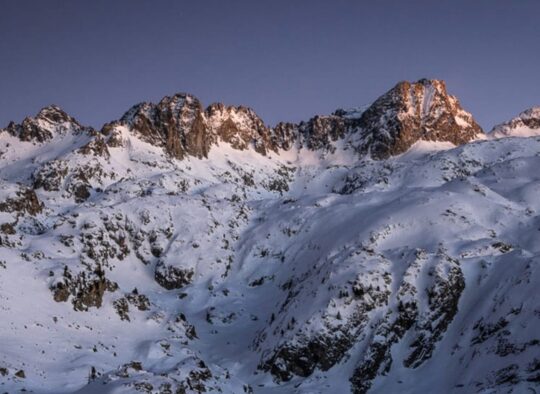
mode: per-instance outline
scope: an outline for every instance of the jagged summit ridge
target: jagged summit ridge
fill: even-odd
[[[190,157],[203,158],[208,156],[210,149],[221,142],[229,144],[235,149],[242,150],[250,148],[264,155],[271,151],[288,150],[294,148],[330,152],[335,152],[337,140],[345,140],[345,148],[379,160],[405,152],[416,142],[420,140],[449,142],[455,145],[461,145],[479,137],[483,132],[470,113],[465,111],[454,96],[448,95],[444,81],[423,79],[415,83],[401,82],[379,98],[365,110],[337,110],[330,115],[318,115],[308,120],[297,123],[282,122],[271,128],[250,108],[242,106],[227,106],[218,102],[204,108],[199,100],[191,94],[181,93],[165,97],[157,104],[145,102],[133,106],[118,120],[106,124],[99,133],[108,138],[108,146],[119,146],[122,142],[122,131],[126,130],[146,142],[163,148],[170,156],[179,159]],[[69,130],[80,131],[84,127],[56,106],[45,107],[35,118],[26,118],[21,125],[10,124],[7,129],[9,133],[27,141],[43,142],[51,138],[55,133]]]
[[[79,122],[64,111],[58,105],[50,105],[41,109],[35,117],[26,117],[20,125],[13,122],[9,123],[5,130],[8,133],[19,138],[23,141],[31,141],[44,142],[54,137],[55,135],[68,133],[70,132],[77,133],[91,129],[83,126]]]
[[[173,96],[164,97],[158,104],[148,103],[142,103],[133,107],[124,114],[120,120],[108,124],[103,128],[104,134],[116,134],[123,126],[145,141],[164,148],[171,156],[180,159],[190,156],[201,158],[207,156],[211,146],[223,141],[230,144],[233,148],[242,150],[251,145],[260,153],[265,154],[270,145],[270,130],[256,114],[253,110],[243,107],[226,106],[220,103],[214,104],[205,109],[197,98],[192,95],[184,93],[180,93]]]

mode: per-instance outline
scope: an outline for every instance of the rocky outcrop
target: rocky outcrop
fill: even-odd
[[[23,214],[27,213],[31,215],[35,215],[42,212],[43,207],[43,203],[39,201],[39,200],[34,190],[26,188],[22,188],[17,191],[15,196],[8,198],[0,203],[0,212],[18,212]]]
[[[356,341],[364,328],[368,324],[370,312],[385,305],[388,301],[389,291],[366,287],[366,292],[354,296],[355,311],[351,318],[336,327],[329,323],[314,336],[299,335],[295,340],[294,344],[286,343],[280,346],[270,359],[260,365],[260,369],[270,372],[278,382],[291,380],[295,376],[308,377],[317,369],[327,371],[341,361]]]
[[[464,111],[455,97],[448,94],[444,81],[422,79],[415,83],[401,82],[388,92],[376,100],[361,116],[359,123],[363,141],[358,147],[360,151],[371,154],[375,159],[382,159],[405,152],[416,142],[420,140],[448,142],[458,145],[466,143],[476,138],[484,132],[468,112]]]
[[[459,261],[448,257],[444,256],[441,263],[435,266],[430,272],[430,277],[433,278],[433,282],[426,290],[428,297],[428,309],[415,325],[416,337],[411,345],[412,350],[410,354],[404,362],[404,365],[409,368],[417,368],[428,359],[432,356],[437,342],[441,339],[448,327],[458,312],[458,304],[462,293],[465,287],[465,283],[464,276],[461,270]]]
[[[42,188],[47,191],[58,191],[61,187],[64,180],[68,173],[68,167],[65,161],[56,160],[54,161],[50,161],[45,165],[36,170],[32,176],[33,184],[33,188],[36,189]]]
[[[131,321],[129,314],[130,310],[129,307],[130,305],[134,307],[140,311],[146,311],[150,309],[150,302],[147,296],[143,294],[139,294],[137,289],[135,288],[132,292],[123,297],[118,299],[113,302],[113,305],[121,319],[122,320]]]
[[[179,289],[191,283],[193,278],[194,272],[192,269],[186,269],[173,266],[165,264],[165,263],[161,261],[157,263],[155,271],[155,279],[158,284],[164,288],[168,290]]]
[[[340,139],[342,139],[348,134],[355,131],[356,121],[345,116],[345,111],[337,111],[333,114],[328,116],[316,116],[307,121],[298,124],[286,123],[279,123],[273,130],[273,137],[276,145],[281,149],[288,150],[296,145],[310,150],[320,150],[333,152],[335,149],[334,143]]]
[[[367,393],[377,375],[387,373],[390,369],[393,362],[391,352],[392,346],[399,341],[415,322],[418,314],[417,302],[399,302],[395,316],[387,315],[385,320],[378,328],[375,333],[375,337],[380,338],[380,340],[373,340],[364,354],[362,362],[358,365],[350,379],[352,392],[355,394],[363,394]]]
[[[372,382],[377,376],[386,374],[390,369],[394,361],[391,354],[392,346],[402,340],[407,332],[412,339],[409,355],[402,360],[395,360],[407,368],[417,368],[431,357],[438,341],[442,338],[458,311],[458,304],[465,286],[464,276],[461,270],[459,261],[450,257],[442,249],[433,255],[421,250],[416,250],[414,259],[405,273],[402,284],[397,292],[396,299],[397,303],[395,309],[387,311],[385,318],[377,328],[371,341],[363,356],[363,360],[358,364],[350,380],[353,394],[366,394],[371,387]],[[422,266],[426,273],[425,289],[419,289],[418,284],[419,274],[422,270]],[[422,298],[424,290],[427,295],[427,304]]]
[[[509,121],[496,126],[492,130],[489,135],[495,138],[510,137],[524,137],[540,135],[540,107],[533,107],[524,111],[517,116]]]
[[[226,106],[220,103],[209,105],[205,112],[205,118],[208,129],[208,133],[213,137],[212,140],[220,140],[229,144],[235,149],[244,150],[251,146],[258,152],[264,155],[270,150],[275,150],[275,146],[271,140],[271,131],[257,115],[252,109],[241,106],[237,107],[231,106]]]
[[[252,109],[245,107],[226,106],[220,103],[213,104],[204,110],[198,99],[188,94],[180,93],[170,97],[165,97],[158,104],[146,103],[139,104],[130,109],[119,121],[113,122],[104,126],[101,133],[113,137],[108,142],[110,146],[118,145],[117,129],[122,126],[126,127],[144,141],[164,148],[167,153],[179,160],[189,156],[200,158],[207,157],[211,147],[221,141],[228,143],[235,149],[242,150],[252,147],[261,154],[266,154],[268,150],[273,148],[270,131]]]
[[[377,255],[372,248],[363,245],[349,255],[357,266],[365,266],[366,270],[353,281],[344,282],[319,318],[313,317],[304,321],[293,317],[289,319],[270,319],[269,328],[253,343],[263,356],[258,368],[273,375],[275,381],[279,383],[298,377],[312,376],[317,370],[324,372],[338,366],[358,343],[363,343],[364,349],[350,378],[352,393],[365,394],[370,390],[375,379],[388,373],[394,363],[410,368],[417,368],[432,357],[438,343],[443,337],[458,311],[458,305],[465,287],[465,280],[458,260],[449,256],[444,249],[431,253],[420,249],[403,252],[400,257],[407,259],[407,267],[401,276],[391,272],[391,262],[382,255]],[[292,308],[302,289],[297,287],[291,281],[287,298],[277,316],[283,316],[286,310]],[[398,343],[406,350],[402,355],[392,350]],[[265,343],[270,343],[271,349],[265,349]],[[280,338],[275,346],[276,337]]]
[[[207,128],[205,124],[203,110],[199,100],[188,94],[177,94],[171,97],[165,97],[158,104],[142,103],[131,108],[120,120],[104,126],[102,132],[109,135],[114,134],[115,127],[124,126],[128,128],[144,141],[156,146],[162,147],[172,156],[179,159],[183,159],[188,155],[200,158],[206,157],[213,141],[208,137]]]
[[[84,271],[74,274],[65,266],[62,278],[55,282],[50,288],[53,293],[54,300],[58,302],[66,302],[71,296],[74,310],[79,311],[86,311],[91,307],[101,308],[105,291],[115,292],[119,286],[105,277],[105,273],[99,265],[92,271]]]
[[[294,316],[285,325],[274,322],[273,333],[278,333],[282,336],[292,330],[292,335],[278,345],[269,355],[268,359],[263,359],[259,366],[261,370],[270,372],[277,382],[290,381],[294,376],[307,377],[314,373],[316,369],[327,371],[343,360],[347,353],[364,333],[373,315],[386,308],[391,294],[391,280],[389,276],[379,271],[373,271],[364,275],[359,276],[353,281],[348,282],[340,292],[338,298],[351,309],[349,313],[337,314],[328,311],[321,316],[321,321],[316,328],[307,327],[309,324],[297,322]],[[291,283],[288,295],[283,307],[288,307],[293,304],[299,290]],[[386,280],[378,286],[372,286],[382,274]],[[268,336],[261,337],[263,342]],[[337,302],[332,300],[329,305]],[[387,263],[381,261],[381,266]]]
[[[104,139],[101,135],[98,135],[78,150],[78,153],[85,155],[102,156],[100,157],[109,158],[110,156],[106,141]]]
[[[11,121],[5,130],[13,136],[17,137],[23,141],[31,141],[41,143],[51,139],[56,135],[70,132],[75,133],[88,132],[92,129],[80,125],[74,118],[70,116],[59,107],[55,105],[51,105],[44,108],[34,117],[26,117],[21,124],[16,124]]]
[[[231,379],[228,372],[215,376],[203,360],[195,356],[191,356],[179,362],[171,368],[165,370],[158,374],[150,370],[146,370],[144,365],[138,361],[132,361],[119,367],[116,371],[106,373],[96,387],[101,387],[112,382],[126,392],[149,393],[169,394],[206,393],[223,392],[222,387],[222,382]],[[243,390],[239,388],[238,392],[251,393],[246,386]]]

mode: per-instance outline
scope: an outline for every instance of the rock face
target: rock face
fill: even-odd
[[[345,116],[346,112],[338,109],[334,114],[327,116],[316,116],[307,121],[298,124],[286,123],[279,123],[273,130],[273,137],[276,145],[285,150],[289,150],[295,146],[311,150],[321,150],[333,152],[335,149],[334,143],[340,139],[342,139],[349,133],[354,133],[358,122]]]
[[[108,134],[118,126],[125,126],[135,133],[144,141],[163,148],[172,156],[182,160],[186,155],[190,155],[201,158],[207,156],[211,142],[207,138],[203,120],[202,107],[199,101],[194,96],[186,94],[178,94],[171,97],[165,97],[158,104],[142,103],[131,108],[120,120],[105,126],[103,131]]]
[[[31,215],[35,215],[42,212],[43,207],[43,203],[39,201],[39,200],[36,194],[32,189],[25,188],[17,191],[15,196],[6,198],[4,201],[0,201],[0,212],[18,212],[23,213],[25,212]]]
[[[155,279],[158,284],[164,288],[168,290],[176,289],[180,289],[185,286],[191,283],[194,272],[188,269],[184,269],[168,265],[166,265],[162,262],[158,262],[156,266],[155,275]]]
[[[375,158],[384,158],[404,152],[419,140],[452,142],[455,146],[469,142],[482,134],[482,130],[470,114],[462,109],[457,99],[447,93],[444,81],[423,79],[415,83],[400,82],[395,87],[375,101],[362,115],[359,122],[364,141],[359,148],[365,152],[369,152]]]
[[[82,126],[73,118],[64,112],[62,109],[55,105],[51,105],[42,109],[35,117],[26,117],[21,124],[10,123],[5,130],[10,134],[19,138],[23,141],[33,141],[41,143],[51,139],[55,135],[69,132],[73,132],[77,133],[90,130]]]
[[[118,288],[117,284],[107,279],[103,270],[99,267],[93,271],[87,272],[84,271],[74,276],[66,266],[63,273],[63,277],[50,288],[53,293],[53,297],[56,302],[66,302],[72,295],[72,302],[74,310],[79,311],[86,311],[91,307],[101,307],[105,291],[113,292]]]
[[[492,130],[489,135],[495,138],[510,137],[514,136],[517,137],[524,137],[540,135],[540,107],[533,107],[524,111],[514,118],[509,121],[496,126]]]
[[[200,158],[207,157],[210,148],[221,140],[229,144],[235,149],[243,150],[252,145],[257,152],[264,154],[271,148],[270,131],[252,109],[244,107],[233,107],[215,103],[204,110],[198,99],[188,94],[177,94],[171,97],[166,97],[157,104],[145,103],[139,104],[130,109],[120,120],[106,125],[102,131],[106,134],[113,134],[118,127],[125,126],[146,142],[163,147],[167,153],[180,160],[188,156]]]
[[[226,106],[220,103],[209,105],[205,112],[205,118],[208,131],[212,141],[220,140],[229,144],[235,149],[243,150],[252,145],[256,151],[264,155],[269,150],[275,150],[275,146],[271,140],[271,132],[269,128],[265,126],[263,122],[252,109],[242,106],[238,107]]]

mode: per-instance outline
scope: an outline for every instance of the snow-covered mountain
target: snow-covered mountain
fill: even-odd
[[[296,124],[282,123],[270,128],[249,108],[214,104],[206,108],[192,95],[178,94],[155,103],[141,103],[98,131],[82,125],[54,105],[19,124],[11,123],[0,135],[0,392],[71,393],[323,393],[532,392],[540,386],[540,198],[540,137],[490,139],[439,80],[422,80],[415,83],[401,82],[364,110],[340,110]]]
[[[494,138],[511,137],[527,137],[540,135],[540,107],[533,107],[521,113],[516,117],[507,122],[501,124],[494,127],[490,133]]]

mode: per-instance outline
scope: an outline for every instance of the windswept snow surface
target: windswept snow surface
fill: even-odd
[[[482,393],[535,392],[540,380],[540,172],[540,137],[479,141],[455,148],[450,144],[419,142],[406,154],[385,160],[359,159],[340,149],[326,155],[300,150],[262,156],[251,149],[238,152],[225,143],[213,149],[207,159],[176,160],[125,132],[122,147],[109,148],[110,157],[82,154],[77,149],[88,141],[84,135],[59,136],[46,145],[17,141],[3,133],[0,137],[0,202],[13,198],[47,169],[59,169],[57,190],[36,189],[44,211],[32,215],[3,209],[0,222],[12,224],[15,233],[3,226],[0,253],[0,392],[68,393],[205,392],[279,394],[362,392],[365,380],[369,393]],[[76,309],[75,294],[57,302],[53,297],[54,286],[82,272],[91,277],[100,266],[107,280],[118,285],[103,292],[102,305]],[[334,359],[308,359],[302,369],[279,349],[304,349],[315,338],[327,338],[327,355],[342,347]],[[84,171],[92,188],[86,202],[75,203],[70,188],[79,171]],[[187,274],[185,283],[177,284],[159,276],[168,266]],[[402,305],[413,306],[411,324],[403,323]]]

